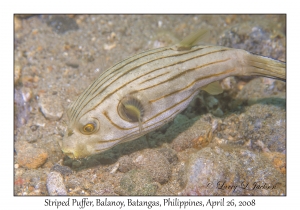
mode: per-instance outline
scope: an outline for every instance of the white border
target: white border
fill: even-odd
[[[300,18],[298,10],[299,6],[290,2],[274,0],[260,1],[256,0],[246,1],[237,0],[231,1],[217,0],[219,1],[191,1],[187,0],[181,1],[170,0],[166,1],[159,0],[145,1],[138,0],[110,1],[59,1],[55,0],[47,1],[22,1],[18,0],[1,4],[1,16],[0,20],[1,30],[0,36],[1,44],[1,66],[0,70],[1,86],[1,118],[0,122],[1,134],[1,164],[0,203],[1,209],[23,208],[38,209],[42,209],[44,205],[45,199],[50,197],[14,197],[13,194],[13,127],[13,76],[12,72],[13,66],[13,14],[18,13],[118,13],[214,13],[265,13],[287,13],[287,86],[288,90],[287,97],[287,191],[287,197],[255,197],[258,208],[266,207],[270,208],[275,207],[290,207],[299,205],[298,193],[300,188],[298,179],[300,170],[299,169],[299,144],[300,140],[298,136],[299,125],[298,120],[300,116],[298,110],[300,98],[299,92],[300,88],[295,85],[299,83],[300,76],[299,73],[299,26]],[[140,197],[140,199],[147,200],[161,200],[167,197]],[[252,197],[229,197],[237,200],[242,200],[249,199]],[[128,200],[124,197],[114,197],[118,200]],[[201,197],[200,200],[206,200],[210,197]],[[216,200],[223,198],[221,197],[211,197]],[[52,198],[55,199],[67,199],[64,197]],[[197,199],[195,196],[190,198]]]

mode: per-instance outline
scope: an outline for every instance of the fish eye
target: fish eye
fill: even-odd
[[[83,127],[83,131],[89,133],[93,132],[95,128],[95,127],[93,123],[89,123],[87,124]]]
[[[99,123],[95,120],[96,121],[89,122],[81,127],[80,131],[84,134],[88,135],[91,134],[95,132],[99,129]]]

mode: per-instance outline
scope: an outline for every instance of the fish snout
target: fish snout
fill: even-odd
[[[66,141],[63,140],[65,139],[61,140],[60,139],[59,144],[61,149],[63,153],[72,159],[76,159],[75,150],[73,149],[72,148]]]

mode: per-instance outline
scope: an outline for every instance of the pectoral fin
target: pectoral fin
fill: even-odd
[[[202,29],[186,37],[180,42],[171,48],[174,50],[181,51],[192,49],[191,48],[194,46],[200,41],[208,37],[209,33],[207,30]]]
[[[138,122],[140,133],[142,130],[142,118],[144,113],[144,109],[141,103],[138,99],[129,97],[126,97],[122,99],[118,107],[118,112],[122,119],[123,119],[129,122]]]
[[[212,95],[217,95],[222,93],[223,91],[222,87],[221,86],[218,81],[211,83],[201,88],[201,90],[203,90],[207,92]]]

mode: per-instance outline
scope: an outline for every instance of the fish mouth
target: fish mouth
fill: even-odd
[[[75,153],[77,152],[73,151],[69,148],[64,148],[65,145],[63,144],[63,140],[59,140],[58,143],[63,153],[67,156],[72,159],[77,159],[81,157],[77,157]]]
[[[63,148],[63,140],[61,139],[57,141],[59,142],[58,143],[63,153],[69,157],[70,158],[75,159],[75,157],[73,153],[71,152],[65,151]]]
[[[73,153],[69,152],[64,152],[65,155],[72,159],[76,159],[76,158]]]
[[[72,159],[77,159],[74,153],[75,152],[69,151],[66,149],[64,149],[61,145],[61,149],[63,153],[67,156]]]
[[[76,151],[71,151],[62,149],[62,152],[67,156],[72,159],[79,159],[87,157],[88,156],[83,155],[85,156],[80,156],[79,154],[79,157],[77,153],[76,155]]]
[[[63,146],[63,141],[64,140],[60,139],[57,141],[60,147],[60,148],[64,154],[71,158],[70,156],[74,156],[73,153],[67,152],[64,151]]]

